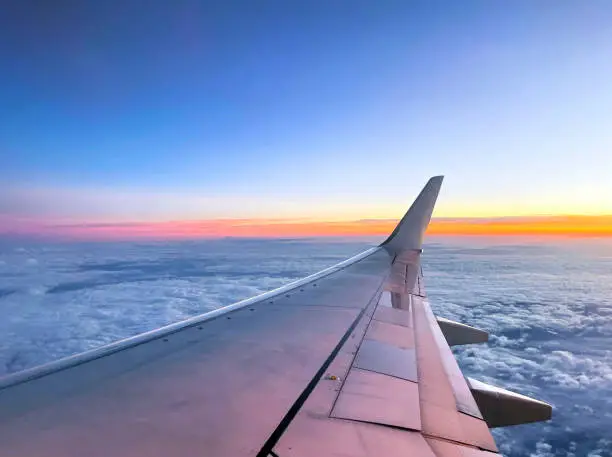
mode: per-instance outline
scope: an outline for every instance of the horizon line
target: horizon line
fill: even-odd
[[[319,237],[332,236],[385,236],[392,232],[397,223],[398,219],[367,219],[336,221],[314,220],[309,218],[299,219],[213,219],[146,222],[142,221],[124,222],[49,222],[25,220],[10,220],[0,215],[0,236],[8,237],[55,239],[82,241],[88,240],[174,239],[221,238],[225,237],[246,238]],[[478,236],[549,236],[584,237],[612,237],[612,214],[594,215],[568,214],[564,215],[471,217],[433,217],[427,231],[427,235]]]

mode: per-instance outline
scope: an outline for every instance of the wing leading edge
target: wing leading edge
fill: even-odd
[[[305,279],[248,300],[158,330],[0,380],[0,454],[36,456],[220,456],[292,456],[335,455],[352,456],[409,455],[444,457],[496,455],[497,450],[488,427],[550,418],[550,405],[464,378],[448,345],[484,341],[486,332],[434,316],[424,292],[420,263],[422,242],[443,178],[431,178],[389,238],[380,246]]]

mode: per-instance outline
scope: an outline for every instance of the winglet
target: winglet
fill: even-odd
[[[422,244],[425,231],[429,223],[441,186],[443,180],[443,176],[435,176],[430,179],[387,240],[380,244],[393,254],[398,254],[404,251],[421,249]]]

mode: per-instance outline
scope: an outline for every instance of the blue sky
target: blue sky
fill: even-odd
[[[443,216],[578,213],[612,213],[611,147],[612,91],[612,4],[603,1],[331,2],[272,1],[262,2],[25,2],[8,7],[0,22],[0,213],[21,217],[96,220],[154,220],[223,217],[295,217],[338,218],[399,216],[429,175],[446,174],[445,190],[436,214]]]

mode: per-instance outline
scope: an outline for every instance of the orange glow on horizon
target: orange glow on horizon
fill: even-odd
[[[59,237],[67,239],[84,240],[159,239],[186,239],[232,237],[261,237],[266,238],[281,237],[359,236],[386,236],[391,233],[398,221],[385,219],[375,219],[355,221],[270,220],[250,219],[226,219],[220,220],[153,222],[85,224],[58,225],[46,224],[31,224],[26,227],[22,226],[6,233],[39,236]],[[428,235],[474,235],[489,236],[496,235],[585,236],[612,237],[612,214],[603,216],[551,216],[529,217],[487,218],[434,218],[431,222],[428,231]]]
[[[516,217],[489,219],[482,218],[448,219],[433,220],[429,227],[428,233],[432,235],[478,235],[489,236],[494,235],[519,236],[523,235],[558,236],[579,236],[586,237],[590,236],[605,237],[612,236],[612,215],[591,216],[575,215],[561,216]]]

